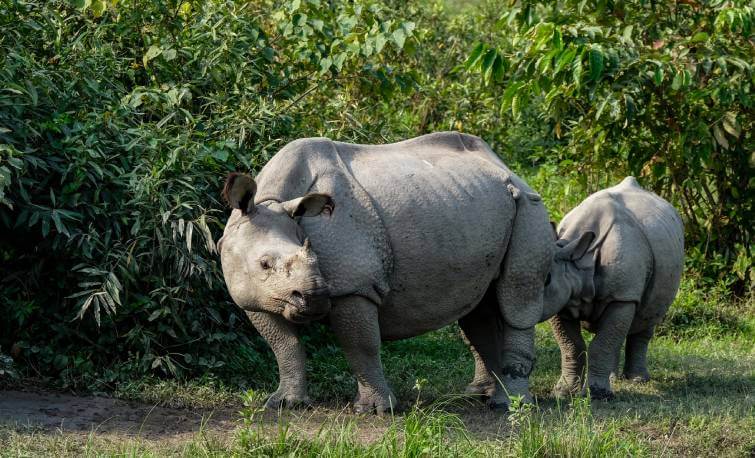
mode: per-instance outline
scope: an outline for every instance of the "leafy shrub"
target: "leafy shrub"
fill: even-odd
[[[349,89],[384,96],[405,82],[382,61],[380,55],[395,55],[412,35],[413,23],[392,21],[379,7],[348,3],[334,6],[316,1],[263,2],[135,1],[81,3],[82,10],[64,1],[4,2],[0,7],[0,88],[0,249],[2,281],[0,343],[5,349],[15,345],[35,372],[60,376],[64,384],[79,383],[82,373],[101,383],[140,373],[186,375],[242,367],[254,374],[270,361],[244,349],[259,348],[244,315],[228,301],[216,258],[215,244],[225,216],[218,198],[221,181],[227,171],[257,169],[286,141],[312,133],[323,120],[334,118],[329,101]],[[306,118],[313,111],[323,117]],[[339,83],[349,77],[348,87]]]
[[[701,248],[705,259],[719,254],[727,261],[724,276],[735,274],[739,280],[732,285],[741,294],[755,281],[751,247],[753,237],[755,161],[752,128],[752,27],[755,13],[749,1],[719,1],[651,2],[643,0],[615,2],[606,1],[524,2],[504,12],[495,26],[498,35],[471,48],[464,67],[479,75],[484,88],[499,95],[500,110],[510,112],[515,119],[535,114],[549,126],[550,135],[560,140],[550,149],[535,153],[540,161],[555,163],[561,172],[578,173],[585,179],[585,193],[594,191],[630,173],[639,177],[641,182],[673,202],[685,219],[688,242]],[[702,262],[696,265],[711,275],[720,275]]]

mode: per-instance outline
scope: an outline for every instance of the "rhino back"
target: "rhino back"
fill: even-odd
[[[676,295],[683,270],[684,256],[684,230],[681,218],[672,205],[654,193],[643,189],[633,177],[627,177],[622,183],[608,190],[628,211],[640,225],[649,243],[654,257],[653,276],[643,299],[645,305],[643,313],[645,320],[654,324],[660,322]]]
[[[596,294],[617,300],[632,300],[629,296],[636,296],[640,303],[633,331],[660,322],[677,293],[683,267],[683,228],[680,217],[672,206],[654,193],[644,190],[633,177],[628,177],[618,185],[593,194],[565,216],[558,228],[559,236],[568,240],[574,239],[587,229],[597,233],[596,244],[601,244],[599,262],[596,268],[596,277],[611,277],[614,270],[626,271],[645,284],[641,296],[637,296],[636,283],[607,281],[603,278],[596,278]],[[645,268],[626,264],[624,257],[636,258],[631,264],[644,264],[642,252],[652,257],[648,266],[649,271],[645,273]],[[628,294],[614,290],[623,286],[630,285],[634,292]]]
[[[398,338],[439,327],[464,315],[478,304],[491,282],[498,274],[505,252],[515,212],[515,205],[507,184],[512,182],[508,170],[486,157],[483,150],[468,150],[457,133],[442,133],[428,135],[400,143],[376,146],[336,143],[340,155],[351,174],[372,199],[387,234],[393,257],[393,266],[390,278],[391,293],[383,305],[380,319],[385,338]]]

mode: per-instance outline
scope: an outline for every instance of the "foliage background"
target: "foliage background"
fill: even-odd
[[[389,142],[438,130],[460,130],[482,136],[546,198],[554,220],[590,193],[630,173],[677,205],[686,222],[690,280],[729,294],[752,297],[753,166],[752,113],[752,6],[743,1],[562,1],[557,3],[482,1],[463,6],[423,1],[397,2],[301,0],[213,1],[140,0],[6,1],[0,3],[0,309],[0,350],[10,352],[28,375],[39,375],[64,386],[108,387],[121,380],[144,374],[185,377],[212,373],[242,383],[270,383],[269,356],[244,317],[230,302],[219,273],[215,244],[227,212],[217,198],[224,174],[233,170],[258,170],[282,145],[295,138],[320,135],[355,142]],[[674,316],[673,327],[703,315],[688,305]],[[308,337],[310,344],[328,343],[318,332]]]

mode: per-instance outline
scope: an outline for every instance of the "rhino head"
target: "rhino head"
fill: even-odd
[[[292,322],[301,323],[321,318],[330,311],[330,302],[328,288],[319,268],[317,258],[298,220],[302,217],[311,217],[333,209],[333,201],[329,196],[322,194],[310,194],[284,202],[271,201],[255,205],[254,200],[257,185],[251,176],[235,173],[228,175],[222,195],[233,209],[218,245],[224,278],[231,296],[236,304],[246,311],[261,311],[279,314]]]
[[[556,240],[556,248],[550,271],[547,277],[544,292],[544,308],[543,319],[546,319],[558,313],[566,307],[577,308],[585,300],[591,300],[594,293],[594,262],[592,255],[595,249],[594,242],[596,235],[591,231],[586,231],[576,239],[571,241],[560,239]]]

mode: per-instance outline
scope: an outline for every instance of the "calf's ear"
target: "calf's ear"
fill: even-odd
[[[570,242],[563,246],[559,251],[557,255],[559,259],[574,261],[581,259],[589,250],[597,235],[592,231],[586,231],[580,235],[577,239]]]
[[[253,178],[247,174],[235,173],[228,174],[222,194],[225,201],[233,208],[241,210],[242,214],[253,214],[255,206],[254,203],[254,198],[257,186]]]
[[[283,202],[282,205],[286,211],[291,217],[310,216],[315,216],[324,212],[331,214],[334,209],[334,201],[328,194],[311,193],[302,197]]]

